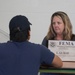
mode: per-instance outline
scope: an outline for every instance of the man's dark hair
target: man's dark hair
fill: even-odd
[[[27,17],[20,15],[13,17],[10,22],[9,24],[10,36],[10,40],[17,42],[23,42],[27,40],[29,35],[30,25],[32,24],[28,21]]]

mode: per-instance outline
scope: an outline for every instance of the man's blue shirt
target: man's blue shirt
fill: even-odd
[[[41,45],[32,43],[27,41],[25,42],[20,43],[16,42],[9,42],[0,44],[0,75],[37,75],[39,70],[39,68],[41,64],[42,63],[51,64],[53,60],[54,56],[54,53],[53,53],[45,47]]]

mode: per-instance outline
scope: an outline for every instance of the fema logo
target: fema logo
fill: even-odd
[[[49,45],[51,47],[55,47],[56,45],[56,43],[54,42],[50,42]]]

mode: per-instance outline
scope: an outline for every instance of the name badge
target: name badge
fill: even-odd
[[[54,53],[60,57],[62,61],[75,61],[75,41],[63,41],[65,40],[61,41],[53,40],[49,40],[48,43],[48,48]]]

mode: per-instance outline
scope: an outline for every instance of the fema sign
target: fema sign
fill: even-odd
[[[60,41],[56,40],[49,40],[48,43],[48,48],[54,53],[59,56],[62,60],[63,61],[75,61],[75,41],[67,41],[63,40],[63,41],[58,40]]]

